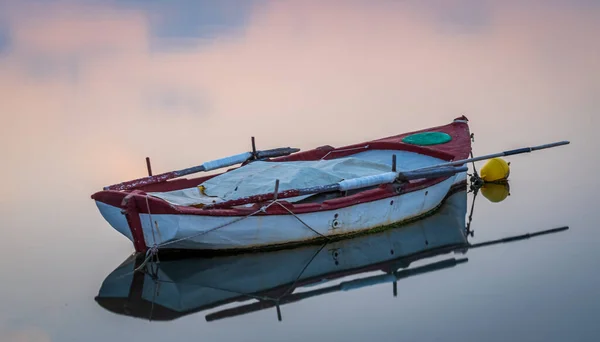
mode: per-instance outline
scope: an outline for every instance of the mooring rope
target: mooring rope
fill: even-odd
[[[151,303],[151,308],[149,314],[149,321],[153,320],[152,319],[154,309],[155,305],[156,298],[159,294],[160,286],[160,281],[157,276],[156,277],[152,277],[154,285],[153,297]]]
[[[316,234],[328,240],[330,240],[329,237],[326,236],[320,233],[311,227],[301,219],[294,213],[282,204],[277,201],[272,202],[275,203],[276,203],[281,207],[287,211],[292,215],[300,222],[305,226]]]
[[[191,239],[200,236],[204,235],[208,233],[222,228],[243,220],[260,212],[266,211],[271,205],[275,204],[275,200],[274,202],[262,207],[258,210],[246,216],[238,218],[225,224],[212,228],[206,231],[203,231],[193,235],[171,241],[166,242],[159,244],[154,243],[154,245],[147,250],[144,261],[138,267],[134,269],[132,273],[139,271],[145,268],[148,262],[156,255],[157,256],[160,248],[176,243]],[[146,201],[148,201],[148,195],[146,195]],[[123,277],[128,275],[126,273]],[[151,229],[153,229],[152,226],[151,224]]]
[[[261,212],[266,212],[267,209],[273,205],[277,204],[284,209],[306,227],[319,236],[328,240],[330,240],[330,238],[320,233],[305,222],[301,218],[286,207],[277,200],[272,201],[268,204],[253,212],[245,216],[237,218],[229,222],[199,233],[178,239],[157,244],[154,232],[154,227],[152,224],[152,220],[148,198],[146,193],[146,202],[149,215],[150,224],[150,228],[152,231],[153,241],[153,245],[146,251],[146,255],[144,260],[132,273],[139,271],[146,267],[147,263],[155,256],[158,258],[159,249],[169,245],[181,242],[198,237],[228,226],[246,219]]]
[[[169,245],[187,240],[204,235],[217,230],[238,222],[244,220],[261,212],[265,212],[271,205],[275,204],[275,200],[274,202],[262,207],[258,210],[252,213],[247,215],[248,216],[239,217],[229,222],[202,232],[192,235],[178,239],[162,243],[162,244],[158,245],[159,248]]]
[[[262,207],[254,212],[242,217],[237,218],[229,222],[210,229],[205,231],[200,232],[189,236],[166,242],[156,245],[157,249],[170,245],[191,239],[201,236],[244,220],[261,212],[266,212],[267,209],[273,205],[276,204],[283,208],[305,226],[316,234],[324,238],[330,239],[317,231],[301,219],[294,213],[282,204],[276,199],[267,205]]]
[[[320,253],[324,248],[327,244],[326,242],[325,244],[321,245],[319,249],[313,254],[311,258],[306,264],[300,272],[294,281],[283,294],[276,298],[278,304],[283,297],[284,297],[294,290],[297,283],[308,267]]]
[[[153,239],[153,243],[155,247],[156,245],[156,238],[154,232],[154,227],[153,223],[152,216],[149,204],[148,195],[146,195],[145,198],[146,203],[149,216],[150,227],[151,229]]]

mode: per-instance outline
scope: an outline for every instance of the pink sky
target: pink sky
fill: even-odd
[[[594,32],[600,32],[600,8],[575,9],[564,6],[489,5],[486,22],[465,33],[440,24],[435,10],[413,3],[387,2],[377,5],[355,1],[339,6],[328,3],[284,1],[257,7],[249,23],[240,34],[205,42],[192,49],[159,52],[150,50],[148,20],[141,11],[74,5],[39,5],[15,12],[11,24],[12,46],[0,60],[0,112],[3,116],[1,138],[3,159],[12,167],[2,169],[3,177],[22,179],[46,175],[39,179],[47,187],[71,183],[60,175],[76,179],[81,191],[92,192],[102,185],[145,174],[144,156],[152,156],[156,173],[193,165],[203,161],[249,149],[249,137],[255,134],[260,148],[294,146],[305,149],[324,144],[340,145],[445,123],[464,113],[471,119],[473,130],[478,134],[481,152],[565,139],[596,120],[592,110],[599,107],[600,73],[600,40],[594,38]],[[51,61],[55,67],[44,75],[31,75],[31,60]],[[161,96],[174,97],[172,106],[160,106]],[[17,187],[7,184],[9,193],[17,191]],[[532,124],[542,128],[532,133]],[[503,133],[509,129],[513,135],[509,138]]]

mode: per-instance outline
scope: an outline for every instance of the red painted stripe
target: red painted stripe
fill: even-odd
[[[125,215],[132,235],[133,240],[133,244],[136,252],[145,253],[147,250],[140,217],[137,203],[137,199],[139,196],[139,192],[132,192],[127,196],[123,199],[121,204],[125,211]]]
[[[159,175],[142,178],[124,182],[106,187],[107,190],[123,190],[134,189],[142,187],[146,185],[154,184],[164,182],[169,179],[176,178],[176,172],[168,172]]]

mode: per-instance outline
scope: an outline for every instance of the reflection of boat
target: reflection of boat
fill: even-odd
[[[166,259],[162,256],[159,264],[147,264],[146,268],[155,272],[141,273],[132,271],[143,261],[139,258],[130,258],[110,274],[105,280],[96,299],[99,304],[112,312],[157,320],[166,320],[244,300],[258,299],[258,302],[208,315],[207,320],[273,306],[279,309],[279,305],[334,291],[347,290],[387,282],[395,283],[400,278],[453,266],[466,260],[449,259],[444,261],[402,271],[397,270],[409,267],[413,261],[462,248],[468,243],[465,236],[466,191],[462,190],[450,197],[436,214],[410,224],[375,234],[330,243],[323,246],[309,246],[265,253],[254,253],[208,258],[190,257]],[[321,289],[322,284],[347,276],[362,277]],[[308,287],[316,285],[317,289],[303,291]],[[371,272],[384,272],[377,275]]]
[[[144,252],[150,248],[175,249],[228,250],[278,248],[348,236],[384,228],[429,214],[437,208],[455,185],[465,181],[467,168],[463,165],[445,165],[467,158],[471,151],[471,139],[467,119],[461,117],[445,125],[338,148],[326,146],[269,160],[257,160],[257,154],[250,152],[183,170],[176,171],[110,186],[92,195],[102,215],[114,228],[133,242],[136,251]],[[166,180],[199,170],[206,171],[241,162],[243,166],[220,174],[191,179]]]

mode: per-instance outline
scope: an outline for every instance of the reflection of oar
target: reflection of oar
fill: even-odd
[[[287,147],[268,150],[258,151],[254,153],[248,152],[206,162],[200,165],[180,170],[173,171],[156,175],[128,181],[104,187],[104,190],[125,190],[151,184],[163,182],[169,179],[180,177],[182,176],[199,172],[204,172],[230,166],[242,163],[255,156],[258,159],[278,157],[288,155],[299,151],[299,149]]]
[[[315,290],[288,295],[276,301],[263,301],[223,310],[206,315],[206,321],[212,321],[230,317],[237,316],[286,304],[329,293],[350,290],[356,288],[391,282],[417,275],[453,267],[456,265],[469,261],[465,258],[459,259],[458,260],[453,258],[414,268],[388,274],[374,276],[343,282],[337,285],[321,288]]]
[[[568,225],[563,227],[555,228],[541,231],[533,233],[528,233],[499,239],[473,244],[469,244],[467,248],[469,249],[487,246],[495,244],[512,242],[531,238],[532,237],[564,231],[569,229]]]
[[[339,284],[340,290],[347,291],[379,284],[394,282],[401,279],[430,272],[453,267],[458,264],[460,264],[468,261],[467,258],[456,259],[452,258],[436,262],[422,266],[395,272],[391,274],[375,276],[343,282]]]
[[[393,182],[398,179],[404,181],[416,179],[445,177],[453,175],[460,172],[465,172],[469,169],[466,167],[441,167],[434,170],[395,172],[388,172],[376,175],[367,176],[350,179],[331,184],[306,188],[295,189],[291,189],[279,192],[274,192],[244,197],[210,205],[204,206],[205,209],[218,209],[247,204],[267,201],[275,199],[280,199],[336,191],[345,191],[359,189]],[[276,184],[275,188],[279,187]]]
[[[500,157],[532,152],[540,150],[569,144],[569,141],[562,141],[553,143],[530,147],[521,148],[502,152],[472,158],[454,161],[421,168],[414,170],[417,171],[426,170],[434,168],[438,168],[442,167],[463,165],[463,164],[489,159]]]

